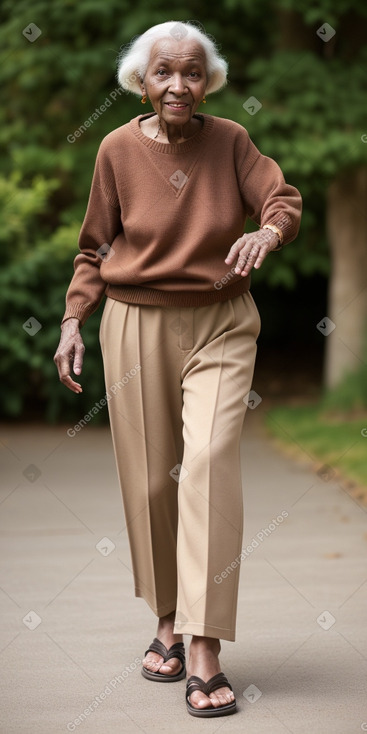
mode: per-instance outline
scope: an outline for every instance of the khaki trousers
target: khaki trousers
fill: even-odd
[[[112,436],[129,540],[136,596],[143,597],[158,617],[176,610],[174,632],[234,640],[243,527],[243,512],[240,455],[240,437],[247,406],[243,399],[250,391],[256,354],[256,342],[260,329],[260,318],[251,294],[247,292],[231,300],[200,307],[161,307],[131,304],[107,298],[101,322],[100,333]],[[219,575],[233,563],[225,579]]]

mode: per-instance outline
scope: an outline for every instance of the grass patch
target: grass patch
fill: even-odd
[[[332,468],[335,472],[337,477],[348,480],[349,487],[356,489],[355,496],[367,498],[367,412],[355,418],[328,415],[323,408],[318,406],[291,406],[275,407],[267,412],[265,420],[266,425],[272,435],[276,437],[292,456],[308,460],[313,464],[326,465]]]

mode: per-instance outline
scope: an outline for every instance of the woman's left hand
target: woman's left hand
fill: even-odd
[[[257,270],[261,265],[268,253],[277,248],[279,241],[277,234],[269,229],[261,229],[252,233],[245,234],[236,241],[232,246],[225,260],[225,264],[232,264],[238,256],[235,273],[246,277],[254,266]]]

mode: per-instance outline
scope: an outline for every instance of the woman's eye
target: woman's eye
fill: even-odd
[[[168,73],[167,71],[163,69],[160,69],[155,73],[159,76],[164,76],[168,75]],[[196,78],[200,77],[200,74],[198,72],[194,71],[193,72],[189,72],[188,76],[192,78]]]

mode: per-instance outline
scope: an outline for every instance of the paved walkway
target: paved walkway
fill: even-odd
[[[145,680],[140,673],[140,658],[156,631],[155,620],[145,602],[134,597],[129,552],[109,430],[89,425],[71,439],[66,434],[66,427],[0,427],[3,476],[1,487],[1,658],[1,734],[57,734],[69,731],[98,734],[196,732],[237,734],[356,734],[367,729],[367,539],[366,512],[333,480],[322,479],[305,466],[296,464],[279,453],[261,428],[261,406],[246,417],[243,446],[246,558],[242,561],[236,643],[222,642],[221,666],[233,684],[239,711],[235,716],[200,721],[187,715],[184,700],[185,682],[160,686]]]

